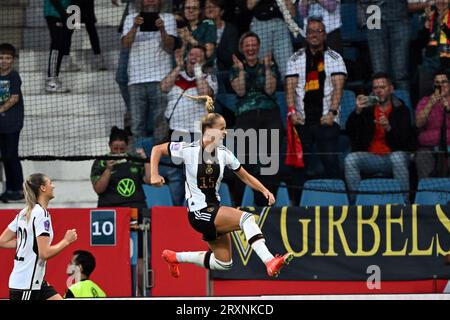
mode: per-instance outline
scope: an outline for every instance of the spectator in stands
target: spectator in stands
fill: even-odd
[[[387,73],[391,72],[393,81],[397,89],[409,90],[409,77],[408,73],[409,59],[410,24],[407,4],[407,0],[391,0],[387,1],[371,0],[358,0],[362,25],[367,25],[367,34],[369,49],[373,72],[376,73],[382,72]],[[381,17],[380,26],[372,25],[374,19],[373,12],[367,9],[370,5],[375,5],[379,7],[381,12]]]
[[[89,251],[79,250],[74,251],[66,272],[68,276],[72,277],[76,282],[68,288],[64,297],[65,298],[100,298],[107,297],[105,293],[96,283],[89,279],[96,266],[96,261],[94,256]]]
[[[68,56],[70,50],[71,38],[73,33],[73,29],[69,29],[67,25],[68,14],[67,14],[66,10],[70,4],[70,0],[44,0],[44,14],[50,34],[51,42],[48,64],[47,76],[48,76],[45,87],[46,92],[51,93],[65,93],[69,92],[69,89],[62,85],[59,76],[62,60],[64,55]]]
[[[183,6],[183,12],[182,17],[187,23],[187,25],[177,29],[179,37],[182,39],[182,47],[184,48],[184,52],[187,54],[191,47],[200,45],[206,47],[206,59],[207,57],[206,66],[213,67],[215,58],[214,54],[217,40],[217,35],[216,26],[213,20],[207,19],[203,19],[201,4],[200,0],[185,0]]]
[[[373,75],[372,82],[373,93],[370,98],[360,94],[356,100],[356,108],[350,115],[346,123],[346,127],[353,151],[345,159],[345,176],[348,188],[352,192],[357,191],[362,174],[370,175],[377,174],[392,174],[394,178],[399,180],[402,190],[409,190],[409,168],[410,157],[408,152],[413,151],[414,145],[414,137],[409,110],[402,101],[393,95],[394,87],[389,76],[383,73]],[[354,195],[351,195],[350,199],[354,199]]]
[[[148,183],[149,171],[149,164],[127,160],[122,157],[128,156],[128,137],[124,131],[114,126],[111,130],[109,141],[110,152],[107,156],[122,156],[117,160],[95,160],[92,167],[91,174],[91,180],[94,190],[99,196],[98,203],[98,207],[124,206],[136,208],[147,208],[145,197],[142,187],[142,183]],[[127,190],[134,190],[132,194],[122,192],[121,185],[125,179],[135,187]],[[142,158],[146,157],[142,149],[137,151]]]
[[[343,45],[340,27],[342,26],[340,10],[340,6],[341,0],[299,0],[298,5],[300,14],[304,17],[304,25],[306,25],[308,17],[321,17],[323,22],[324,22],[327,33],[327,45],[333,50],[337,52],[341,55],[343,54]],[[307,37],[304,33],[302,36]]]
[[[182,50],[176,50],[176,67],[161,81],[161,89],[163,93],[167,93],[168,101],[165,117],[169,123],[169,135],[172,142],[185,141],[190,142],[194,140],[194,135],[200,133],[200,128],[198,122],[201,117],[207,113],[204,103],[187,97],[186,95],[195,96],[207,96],[214,97],[217,92],[217,81],[214,75],[208,73],[204,73],[202,69],[206,61],[206,49],[202,46],[193,46],[188,52],[187,57],[183,60],[183,54]],[[183,172],[181,168],[161,167],[162,173],[170,181],[173,198],[176,205],[182,205],[184,202],[183,194],[184,196]],[[162,164],[167,164],[166,158]]]
[[[431,96],[425,97],[419,102],[416,108],[416,125],[419,130],[418,140],[419,146],[416,155],[416,166],[419,179],[435,176],[448,176],[448,163],[447,150],[450,145],[450,91],[449,76],[447,72],[441,70],[436,73],[434,79],[434,92]]]
[[[293,48],[288,27],[283,19],[285,18],[278,4],[284,1],[284,5],[288,8],[286,14],[295,17],[296,13],[295,7],[291,0],[247,0],[247,8],[252,11],[253,17],[252,22],[250,26],[250,30],[257,34],[261,40],[261,49],[259,54],[259,58],[264,58],[267,54],[272,53],[274,59],[278,66],[283,81],[286,74],[286,65],[289,58],[293,52]]]
[[[161,82],[161,91],[168,94],[168,104],[165,113],[166,119],[168,119],[172,137],[179,136],[183,136],[189,140],[192,134],[201,132],[197,122],[200,118],[207,113],[203,102],[194,100],[186,96],[203,96],[207,95],[213,98],[217,91],[217,81],[214,75],[206,73],[202,69],[206,61],[206,49],[202,46],[193,46],[188,52],[187,56],[183,62],[181,49],[176,51],[176,66]]]
[[[142,0],[140,12],[147,14],[149,20],[145,25],[145,30],[139,30],[145,19],[137,13],[131,13],[125,18],[122,42],[122,47],[130,49],[129,63],[128,67],[130,103],[131,129],[134,146],[139,145],[140,141],[149,134],[153,134],[154,140],[159,141],[166,135],[167,129],[164,125],[163,112],[166,104],[165,99],[160,90],[160,82],[171,70],[176,35],[176,24],[174,16],[168,13],[160,13],[160,0]],[[156,21],[151,21],[151,13],[159,16]]]
[[[419,32],[418,37],[418,42],[420,47],[425,48],[423,58],[422,64],[419,68],[419,91],[420,97],[433,93],[433,76],[440,68],[450,72],[450,21],[449,0],[437,0],[433,6],[430,1],[425,9],[425,17],[423,27]]]
[[[233,55],[234,64],[230,74],[230,79],[232,87],[236,93],[238,98],[236,105],[236,118],[235,129],[241,129],[245,131],[252,129],[259,133],[260,129],[267,129],[267,144],[266,151],[271,154],[272,150],[272,144],[270,139],[272,130],[276,130],[281,136],[282,128],[282,124],[279,107],[276,100],[275,92],[277,84],[277,77],[278,71],[270,53],[263,60],[258,59],[260,48],[260,40],[257,34],[253,32],[248,32],[243,34],[239,42],[239,49],[244,57],[243,62]],[[251,156],[248,153],[244,164],[245,169],[260,180],[267,185],[270,191],[275,194],[279,183],[278,175],[270,176],[264,176],[260,174],[261,163],[250,163]],[[255,196],[255,203],[260,206],[266,205],[267,199],[257,194]],[[238,194],[242,195],[245,187],[244,183],[237,181],[236,189]],[[247,153],[254,148],[250,148],[250,141],[248,141],[245,149]],[[258,150],[258,156],[262,151]],[[258,140],[262,138],[258,136]]]
[[[81,12],[81,23],[84,23],[89,36],[90,41],[92,49],[94,53],[94,61],[93,65],[96,70],[101,71],[107,70],[105,62],[101,53],[100,43],[96,27],[97,20],[95,14],[94,0],[72,0],[72,4],[76,5],[80,8]]]
[[[95,160],[91,169],[91,180],[94,190],[98,195],[98,207],[129,207],[138,209],[138,220],[141,224],[144,218],[149,218],[149,213],[144,192],[142,186],[144,183],[149,184],[150,172],[150,164],[147,162],[139,162],[125,159],[128,155],[128,136],[125,131],[113,126],[111,131],[109,142],[110,153],[106,156],[117,156],[118,160]],[[138,270],[139,278],[141,278],[143,268],[142,251],[142,233],[139,231],[138,247],[139,259]],[[144,150],[140,149],[135,152],[144,159],[146,158]]]
[[[129,78],[128,77],[128,72],[129,53],[130,49],[123,46],[121,46],[117,69],[116,71],[115,80],[119,87],[121,96],[124,101],[126,107],[126,111],[124,115],[124,125],[125,129],[131,133],[130,116],[130,97],[128,85]],[[132,13],[136,13],[136,5],[135,0],[121,0],[126,3],[126,5],[122,15],[122,18],[117,31],[121,34],[123,33],[124,22],[127,16]],[[118,7],[118,0],[112,0],[112,3]]]
[[[21,88],[22,83],[21,78],[17,72],[13,68],[14,63],[17,56],[15,47],[7,42],[0,45],[0,153],[4,167],[6,179],[6,189],[0,197],[0,201],[6,202],[20,200],[24,198],[22,190],[23,176],[22,167],[18,156],[18,152],[20,132],[23,126],[24,120],[24,106]]]
[[[288,107],[288,119],[297,129],[303,147],[305,168],[295,173],[297,184],[302,185],[306,177],[312,173],[314,164],[311,157],[314,150],[319,154],[319,158],[324,168],[324,173],[318,176],[325,178],[338,178],[339,174],[338,158],[337,153],[338,138],[340,130],[339,123],[339,114],[340,104],[347,72],[343,59],[338,53],[325,46],[327,36],[325,26],[320,18],[308,18],[306,29],[306,48],[299,50],[288,60],[286,80],[286,100]],[[297,195],[296,199],[301,198]]]
[[[216,61],[215,65],[216,69],[216,75],[218,79],[219,87],[219,93],[229,92],[231,88],[230,88],[228,72],[233,65],[233,60],[232,56],[238,52],[239,33],[236,27],[231,23],[223,20],[223,16],[225,8],[225,0],[207,0],[205,4],[205,16],[215,22],[217,32]]]

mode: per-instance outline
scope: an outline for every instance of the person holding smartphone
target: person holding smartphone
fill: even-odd
[[[443,70],[439,70],[434,77],[434,93],[421,99],[416,108],[416,125],[419,131],[418,140],[419,144],[419,148],[415,156],[417,172],[419,179],[435,176],[439,177],[445,175],[441,168],[438,168],[438,157],[446,154],[446,152],[442,153],[437,151],[447,151],[450,140],[450,92],[449,77],[448,73]],[[448,169],[448,156],[445,160]]]
[[[91,182],[94,190],[98,195],[98,207],[126,207],[138,209],[138,222],[142,223],[144,218],[149,218],[149,213],[143,188],[143,184],[150,184],[150,162],[139,162],[123,158],[129,156],[128,151],[129,142],[127,133],[123,130],[113,126],[111,130],[109,141],[109,145],[110,153],[106,156],[117,156],[117,159],[101,160],[95,160],[91,169]],[[138,232],[138,279],[142,279],[143,265],[143,240],[142,233]],[[142,148],[135,151],[139,157],[146,158],[146,154]]]
[[[359,94],[356,100],[356,107],[347,120],[346,127],[347,133],[351,143],[352,151],[345,159],[345,177],[349,191],[356,192],[363,175],[383,175],[392,176],[400,182],[401,190],[409,190],[409,152],[414,150],[415,144],[415,135],[412,129],[410,112],[402,100],[393,95],[394,87],[391,78],[386,73],[377,73],[372,78],[372,89],[379,101],[376,105],[368,106],[368,97]],[[355,199],[355,194],[351,193],[350,198],[352,203]],[[404,202],[408,201],[406,192]]]
[[[156,142],[163,140],[167,133],[167,127],[163,115],[167,102],[160,89],[160,82],[171,71],[174,48],[177,35],[175,18],[172,13],[160,13],[161,0],[139,0],[140,8],[137,13],[129,14],[125,19],[122,37],[122,47],[130,49],[128,72],[129,79],[128,83],[130,98],[130,114],[134,148],[147,136],[152,136]]]

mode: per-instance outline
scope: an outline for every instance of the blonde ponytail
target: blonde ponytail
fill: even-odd
[[[208,113],[214,113],[214,109],[215,109],[214,105],[214,101],[213,98],[208,95],[196,96],[189,95],[185,93],[183,95],[193,100],[198,101],[205,101],[205,108]]]
[[[45,175],[40,173],[36,173],[31,175],[24,181],[23,186],[24,197],[26,202],[26,207],[25,214],[27,222],[29,221],[32,211],[34,207],[37,203],[37,199],[39,195],[40,191],[40,186],[45,184]]]

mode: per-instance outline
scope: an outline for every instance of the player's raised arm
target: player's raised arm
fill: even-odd
[[[242,167],[241,166],[239,170],[235,172],[236,174],[240,179],[242,181],[253,189],[258,191],[261,192],[268,201],[268,205],[273,205],[275,202],[275,198],[273,194],[256,178],[249,173]]]
[[[162,143],[164,144],[157,145],[152,148],[151,156],[150,160],[151,172],[150,183],[155,186],[159,187],[163,185],[165,181],[163,177],[159,175],[159,166],[160,160],[162,156],[169,156],[169,143]]]

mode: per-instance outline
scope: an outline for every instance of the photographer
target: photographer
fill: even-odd
[[[393,95],[394,87],[389,76],[383,73],[377,73],[372,78],[372,85],[373,95],[377,97],[377,101],[366,96],[359,95],[356,100],[356,108],[350,115],[346,125],[347,132],[352,146],[352,151],[345,159],[345,178],[350,191],[357,191],[362,173],[371,175],[376,174],[393,174],[394,178],[399,180],[402,191],[409,189],[409,151],[413,151],[414,145],[414,134],[411,124],[410,112],[403,102]],[[349,198],[354,201],[354,194]]]
[[[445,71],[441,70],[434,75],[434,91],[432,95],[423,98],[418,104],[416,110],[416,125],[419,130],[418,141],[420,145],[415,157],[418,176],[419,179],[435,176],[448,176],[448,166],[447,147],[450,141],[450,93],[449,76]]]
[[[99,196],[98,203],[98,207],[108,207],[121,206],[137,208],[146,208],[145,196],[142,187],[142,183],[148,183],[149,175],[149,163],[144,164],[140,162],[129,161],[124,158],[119,158],[121,156],[125,157],[128,156],[128,137],[125,131],[114,126],[111,130],[109,142],[110,153],[107,156],[118,156],[117,160],[95,160],[92,166],[91,173],[91,180],[94,190]],[[131,194],[124,194],[121,190],[120,185],[124,179],[131,180],[135,188],[128,188],[135,191]],[[137,150],[138,154],[144,158],[146,157],[143,150]]]
[[[166,103],[160,89],[160,81],[170,72],[172,65],[172,56],[175,45],[176,31],[176,24],[174,16],[168,13],[159,13],[161,0],[142,0],[139,13],[130,14],[125,18],[122,40],[122,47],[130,49],[129,63],[128,67],[130,103],[131,131],[133,135],[133,145],[139,144],[140,140],[148,135],[153,135],[155,141],[160,141],[166,132],[163,119],[163,113]]]
[[[113,159],[109,160],[95,160],[92,166],[91,173],[91,180],[94,190],[98,195],[98,208],[106,207],[108,208],[115,207],[126,207],[138,209],[138,220],[141,224],[144,217],[149,219],[149,211],[147,207],[146,199],[142,185],[150,183],[150,163],[127,160],[125,157],[129,156],[128,152],[128,136],[125,131],[113,126],[110,134],[109,143],[110,153],[106,156],[118,156],[117,160]],[[143,251],[142,247],[143,241],[141,231],[138,234],[138,279],[142,279],[143,261]],[[143,148],[135,151],[141,158],[146,158]]]

